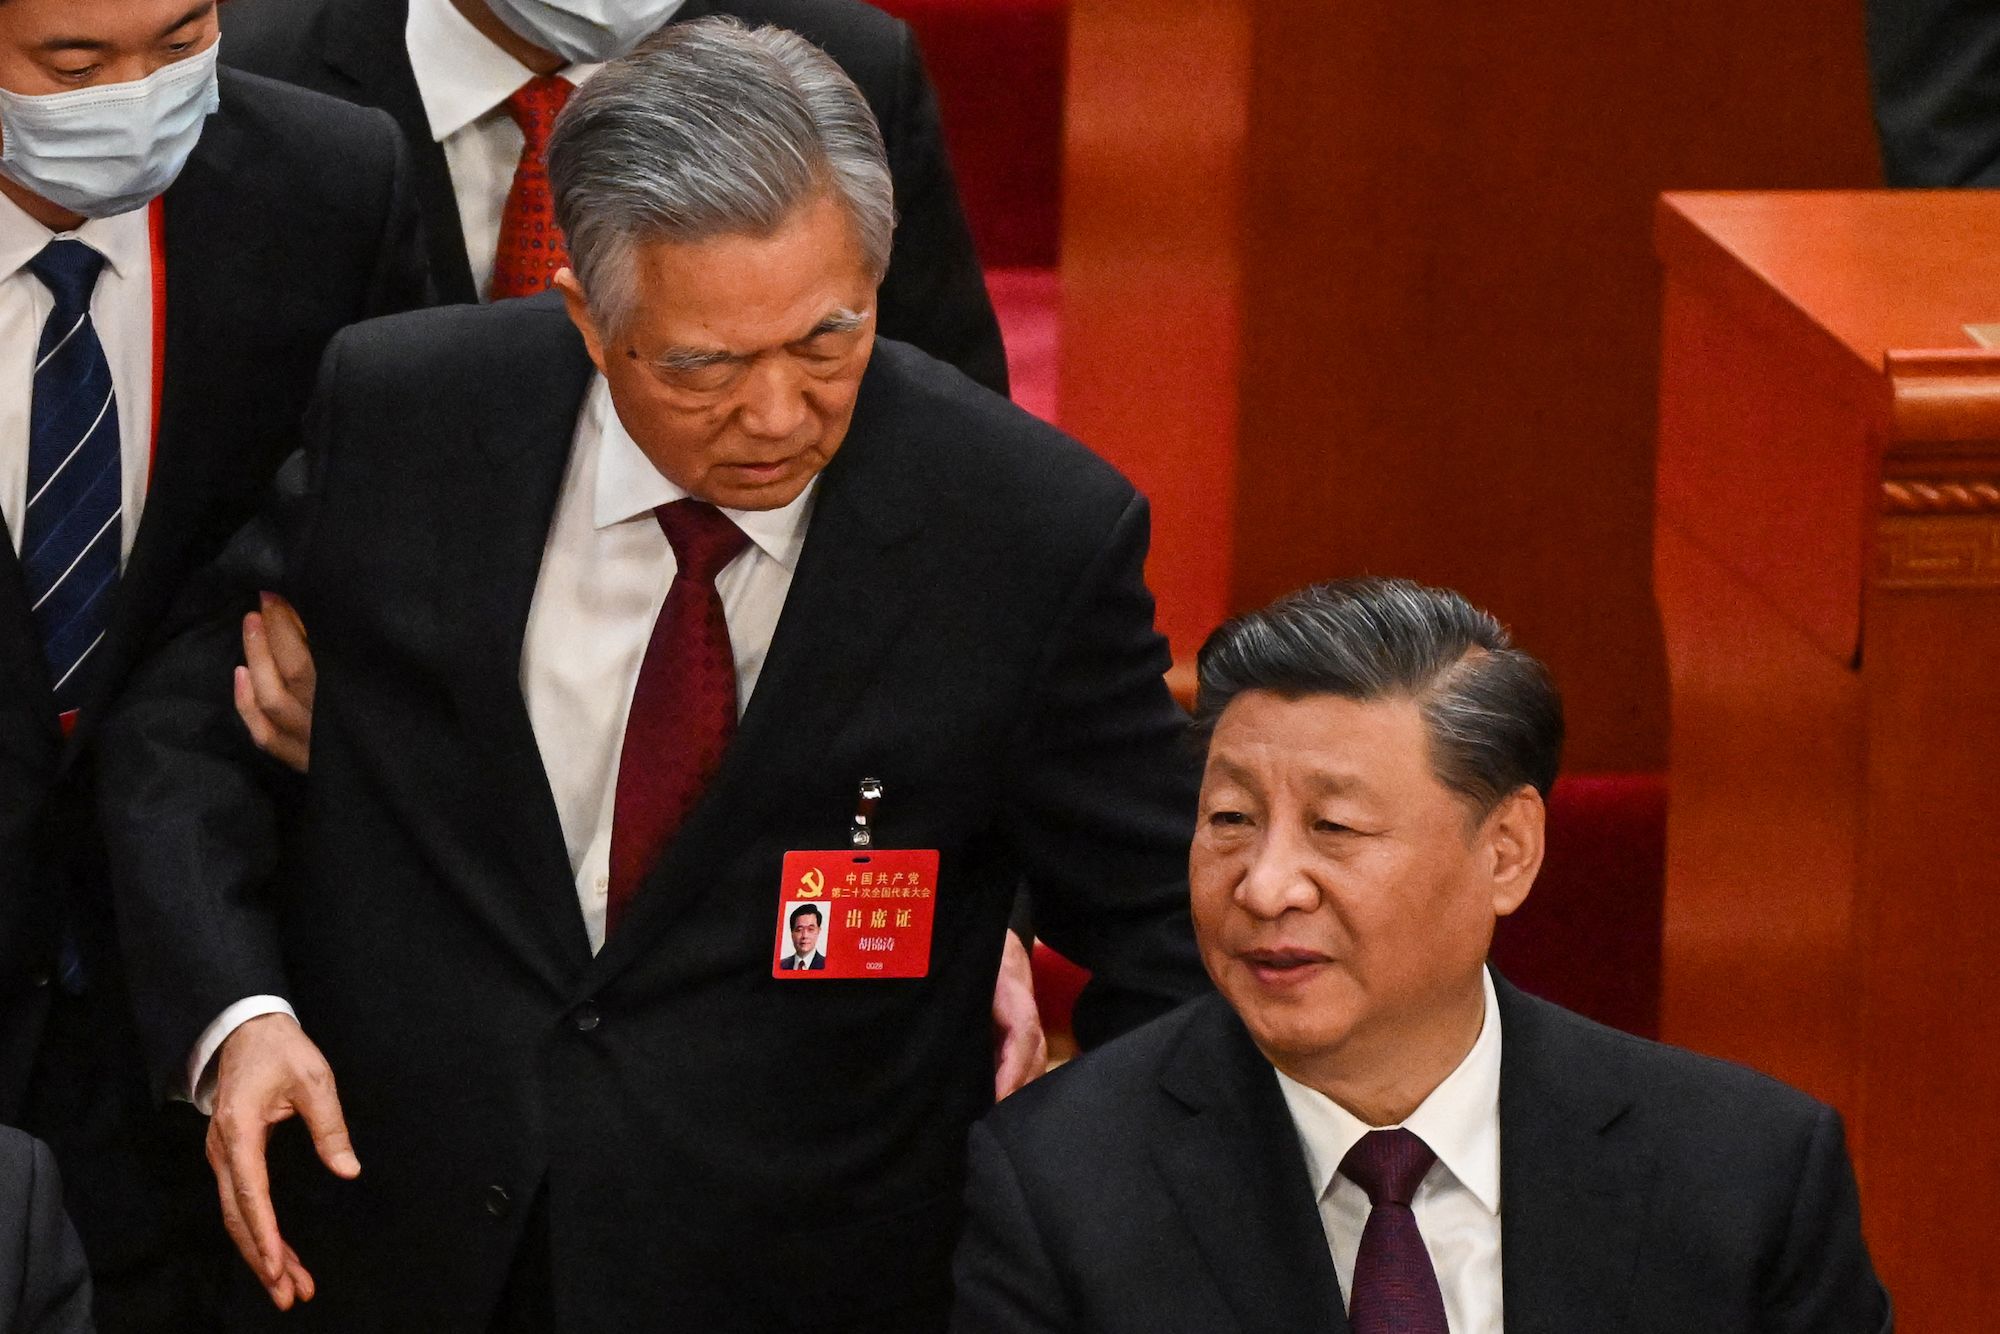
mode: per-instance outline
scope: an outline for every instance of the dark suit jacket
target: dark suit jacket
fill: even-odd
[[[1185,844],[1196,779],[1143,582],[1147,508],[1126,482],[1088,451],[906,344],[879,342],[844,445],[822,476],[802,554],[761,678],[720,772],[602,952],[590,955],[564,841],[517,678],[523,631],[575,422],[593,371],[558,301],[547,298],[428,311],[350,329],[330,350],[308,445],[315,466],[283,529],[280,582],[312,627],[320,677],[312,765],[292,876],[274,877],[277,848],[229,707],[230,617],[168,649],[114,720],[118,762],[105,781],[135,983],[163,1078],[225,1004],[255,992],[287,995],[335,1070],[364,1174],[339,1184],[282,1137],[273,1164],[282,1226],[319,1280],[319,1297],[283,1328],[484,1330],[532,1198],[545,1191],[558,1308],[567,1330],[734,1329],[777,1304],[803,1330],[933,1331],[943,1323],[967,1127],[991,1103],[990,1003],[1012,894],[1023,878],[1035,889],[1044,936],[1098,973],[1077,1020],[1086,1037],[1132,1025],[1202,987],[1185,909]],[[771,929],[785,851],[841,846],[860,777],[885,781],[880,839],[943,854],[929,977],[792,986],[771,977]],[[251,1328],[272,1313],[253,1293],[240,1318]]]
[[[18,1131],[0,1126],[0,1334],[90,1334],[90,1282],[81,1247],[63,1209],[62,1190],[54,1159],[47,1147]]]
[[[1885,182],[1892,187],[2000,187],[2000,12],[1990,0],[1868,0],[1867,30],[1876,122],[1882,150]]]
[[[826,966],[826,959],[822,953],[815,951],[810,958],[806,971],[823,970]],[[781,969],[796,970],[796,964],[797,954],[786,954],[781,960]]]
[[[732,15],[754,25],[774,24],[803,34],[835,58],[863,92],[880,123],[892,170],[898,216],[891,266],[880,293],[879,328],[885,336],[913,343],[1004,395],[1008,386],[1004,349],[951,171],[930,82],[908,25],[859,0],[688,0],[670,21],[680,22],[712,14]],[[432,265],[441,298],[452,303],[478,300],[444,153],[429,129],[405,46],[407,0],[236,0],[224,9],[223,59],[243,68],[389,111],[402,128],[415,166]]]
[[[77,730],[65,741],[50,703],[50,685],[12,540],[0,541],[0,996],[17,1001],[50,975],[56,924],[77,884],[79,858],[95,866],[89,802],[83,801],[98,720],[155,635],[190,573],[210,561],[263,501],[278,465],[294,449],[320,355],[334,331],[359,319],[424,303],[427,289],[400,145],[385,117],[247,75],[223,71],[221,108],[208,122],[187,167],[165,197],[166,332],[157,456],[139,532],[117,593],[97,695],[83,706]],[[11,1116],[20,1093],[20,1067],[0,1067],[0,1117]]]
[[[1836,1334],[1887,1331],[1890,1313],[1862,1242],[1854,1181],[1835,1112],[1762,1075],[1605,1029],[1499,982],[1503,1052],[1500,1096],[1503,1300],[1508,1334]],[[1227,1004],[1211,995],[1010,1097],[972,1133],[968,1228],[957,1260],[958,1298],[953,1328],[966,1334],[1090,1331],[1094,1334],[1346,1334],[1343,1304],[1300,1146],[1273,1071]]]
[[[208,120],[190,162],[164,198],[165,342],[155,467],[135,543],[116,596],[98,685],[67,740],[57,726],[44,660],[11,539],[0,533],[0,1120],[27,1121],[69,1159],[79,1108],[97,1115],[103,1089],[49,1089],[49,1081],[111,1079],[123,1061],[137,1103],[145,1098],[116,963],[92,790],[101,719],[189,578],[262,503],[279,462],[294,450],[318,360],[335,330],[360,318],[424,303],[428,291],[399,138],[384,115],[225,69],[219,111]],[[69,1166],[73,1209],[94,1261],[114,1263],[146,1239],[133,1214],[153,1185],[104,1181],[99,1160],[88,1174]],[[58,936],[65,929],[79,940],[97,1011],[63,1028],[100,1048],[98,1054],[44,1051]],[[30,1082],[38,1054],[49,1070]]]

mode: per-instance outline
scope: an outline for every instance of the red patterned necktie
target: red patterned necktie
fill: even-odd
[[[715,577],[747,546],[749,538],[713,505],[685,498],[653,511],[675,554],[678,568],[655,624],[637,679],[623,740],[615,790],[606,914],[607,937],[714,775],[737,723],[737,696],[734,657]]]
[[[1349,1321],[1354,1334],[1449,1334],[1439,1283],[1410,1205],[1416,1190],[1436,1158],[1434,1153],[1417,1135],[1401,1128],[1367,1133],[1347,1154],[1338,1171],[1365,1191],[1372,1205],[1361,1238],[1349,1297]]]
[[[568,263],[564,241],[555,222],[552,196],[544,160],[546,145],[556,119],[575,89],[568,81],[556,76],[537,76],[508,97],[503,105],[524,136],[523,150],[504,206],[489,293],[491,299],[533,295],[547,289],[556,273]]]

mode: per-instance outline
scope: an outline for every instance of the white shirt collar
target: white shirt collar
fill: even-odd
[[[661,505],[685,498],[688,493],[658,471],[626,430],[613,405],[605,378],[597,375],[585,400],[586,438],[596,442],[592,484],[594,526],[600,529],[646,516]],[[793,502],[779,509],[755,511],[724,508],[720,511],[729,517],[762,552],[789,570],[794,570],[804,543],[811,502],[819,483],[816,476]]]
[[[1425,1141],[1441,1163],[1490,1212],[1497,1215],[1500,1201],[1499,1096],[1502,1039],[1495,988],[1489,970],[1483,970],[1484,1016],[1479,1034],[1468,1054],[1401,1125]],[[1372,1128],[1328,1097],[1278,1071],[1277,1077],[1301,1141],[1316,1198],[1323,1197],[1350,1149]]]
[[[450,0],[410,0],[405,35],[411,67],[434,141],[442,142],[493,110],[536,75],[474,27]],[[560,76],[578,87],[601,68],[600,64],[578,63],[556,72]]]
[[[0,281],[15,275],[59,235],[75,236],[104,256],[111,271],[123,279],[143,273],[149,260],[150,241],[147,205],[108,218],[88,219],[75,231],[61,234],[50,230],[20,207],[12,198],[0,193]]]

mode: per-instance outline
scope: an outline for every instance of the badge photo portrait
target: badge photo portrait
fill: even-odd
[[[830,909],[822,901],[801,898],[784,901],[778,924],[776,970],[778,975],[808,976],[815,972],[824,973],[833,929]]]

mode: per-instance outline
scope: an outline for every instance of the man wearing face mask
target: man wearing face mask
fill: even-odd
[[[321,348],[346,323],[425,302],[428,289],[399,139],[381,114],[219,68],[214,0],[0,0],[0,529],[0,884],[0,1122],[18,1123],[50,1142],[60,1160],[71,1209],[96,1272],[102,1330],[197,1329],[197,1283],[181,1245],[213,1227],[195,1119],[150,1109],[115,948],[94,799],[100,720],[189,580],[260,500],[279,462],[292,451]]]
[[[1094,970],[1077,1015],[1086,1041],[1131,1026],[1200,988],[1179,875],[1194,786],[1144,580],[1145,502],[1090,452],[908,345],[875,339],[877,292],[892,251],[893,181],[866,101],[825,55],[794,34],[704,19],[604,69],[561,120],[548,161],[577,268],[558,276],[562,297],[433,310],[357,326],[329,350],[303,469],[270,520],[278,587],[306,616],[323,680],[307,810],[281,830],[226,693],[234,629],[226,614],[157,655],[111,721],[114,866],[153,1062],[213,1106],[209,1143],[231,1233],[244,1257],[228,1328],[466,1334],[655,1330],[934,1334],[943,1327],[966,1126],[993,1101],[986,1012],[1015,887],[1030,884],[1052,943]],[[796,932],[803,900],[826,913],[813,940]]]
[[[861,0],[236,0],[227,11],[228,61],[241,68],[389,111],[402,127],[412,157],[439,296],[450,303],[526,294],[544,289],[564,262],[538,157],[555,114],[602,63],[626,53],[663,26],[718,13],[798,31],[830,54],[860,87],[882,127],[893,174],[899,221],[880,308],[881,333],[918,346],[999,392],[1008,390],[1004,351],[948,161],[928,78],[908,27]]]

